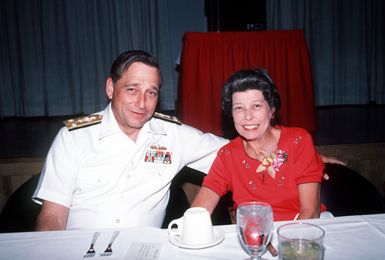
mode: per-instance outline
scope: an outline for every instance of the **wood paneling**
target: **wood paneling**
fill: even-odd
[[[13,192],[32,176],[39,173],[42,168],[44,160],[43,158],[11,158],[9,159],[0,159],[0,209],[2,209],[6,202]]]
[[[330,156],[335,157],[346,162],[348,167],[356,171],[368,179],[378,190],[384,197],[385,195],[384,187],[385,181],[385,143],[370,143],[368,144],[353,144],[335,145],[331,145],[317,146],[318,151],[322,154]]]

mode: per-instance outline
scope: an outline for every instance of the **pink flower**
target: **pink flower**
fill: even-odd
[[[278,150],[276,155],[273,161],[272,166],[275,171],[278,172],[280,167],[281,167],[283,163],[287,161],[288,156],[287,153],[281,150]]]
[[[281,150],[277,150],[275,154],[275,152],[272,152],[269,156],[269,154],[264,155],[264,157],[262,161],[260,166],[257,168],[256,172],[262,172],[266,170],[266,168],[269,174],[272,178],[276,178],[275,177],[276,172],[279,172],[280,167],[286,162],[288,157],[287,153]]]

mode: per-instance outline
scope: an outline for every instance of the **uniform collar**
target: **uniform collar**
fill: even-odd
[[[111,104],[110,102],[103,112],[103,117],[100,130],[99,139],[101,139],[108,136],[120,133],[123,133],[118,124],[112,111]],[[146,133],[152,134],[163,135],[167,135],[167,134],[162,123],[160,123],[164,121],[158,119],[152,118],[149,121],[144,124],[139,134],[140,135],[142,135]]]
[[[111,103],[109,103],[107,107],[104,109],[103,114],[103,118],[101,124],[99,138],[100,139],[104,138],[104,137],[120,133],[122,132],[113,114],[111,106]]]
[[[165,129],[164,128],[165,124],[162,123],[165,121],[158,119],[157,119],[153,117],[145,125],[149,126],[146,128],[147,132],[154,134],[165,135],[167,135],[167,133]]]

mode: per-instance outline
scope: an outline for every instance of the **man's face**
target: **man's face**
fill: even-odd
[[[107,78],[106,88],[106,92],[109,99],[111,99],[113,113],[122,131],[134,140],[136,140],[137,135],[142,127],[152,116],[155,110],[158,98],[160,81],[160,77],[158,69],[140,62],[134,62],[129,67],[122,75],[122,76],[114,85],[111,78]]]

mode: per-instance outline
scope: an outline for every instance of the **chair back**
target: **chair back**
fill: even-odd
[[[35,230],[36,220],[42,206],[32,201],[32,197],[38,183],[40,174],[38,174],[33,176],[18,188],[10,197],[7,201],[0,215],[0,233],[9,232],[26,232]]]
[[[348,167],[336,164],[326,164],[326,172],[329,176],[329,180],[323,182],[321,189],[321,202],[325,204],[330,212],[335,216],[356,215],[385,213],[385,203],[383,198],[379,192],[373,184],[363,176]]]
[[[186,166],[176,175],[171,184],[170,191],[170,197],[168,205],[166,210],[166,214],[161,228],[167,228],[169,222],[174,219],[182,217],[185,211],[191,206],[190,201],[185,192],[183,188],[183,184],[188,183],[196,185],[201,185],[205,175],[204,173],[194,169]],[[231,217],[229,213],[229,207],[233,206],[232,198],[232,194],[228,193],[220,199],[217,206],[214,210],[211,216],[212,221],[213,225],[219,225],[232,224]],[[195,193],[191,195],[195,197]]]

